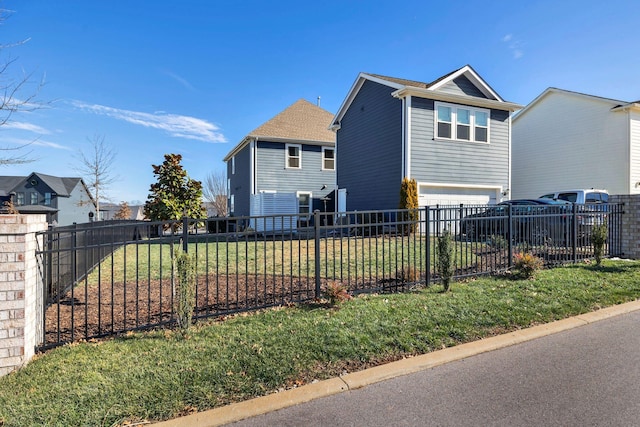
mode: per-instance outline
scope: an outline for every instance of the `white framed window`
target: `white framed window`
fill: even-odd
[[[15,205],[17,206],[21,206],[25,204],[25,193],[23,192],[20,192],[16,193]]]
[[[301,145],[287,144],[286,147],[286,161],[285,168],[299,169],[302,167],[301,156],[302,148],[301,150]]]
[[[323,147],[322,150],[322,170],[335,170],[335,148]]]
[[[234,155],[231,159],[231,173],[232,175],[235,174],[235,157]]]
[[[229,210],[232,215],[235,211],[235,197],[232,193],[229,197]]]
[[[31,192],[30,195],[30,205],[37,205],[38,203],[38,193],[36,192]]]
[[[435,102],[434,108],[435,114],[435,127],[434,131],[436,139],[447,139],[465,141],[482,142],[487,143],[489,140],[489,122],[490,114],[489,110],[443,103],[439,102]]]
[[[48,192],[45,193],[44,201],[44,205],[46,206],[50,206],[51,204],[52,197],[52,193]]]
[[[311,213],[312,193],[310,192],[305,192],[299,191],[297,193],[299,209],[298,210],[299,214],[304,214],[308,215]]]

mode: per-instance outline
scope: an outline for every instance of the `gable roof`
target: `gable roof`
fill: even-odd
[[[228,153],[223,161],[227,161],[245,146],[249,141],[258,139],[284,142],[291,141],[313,143],[320,145],[334,145],[336,136],[329,128],[333,114],[310,102],[303,99],[300,99],[278,114],[252,131],[237,145]]]
[[[479,75],[469,64],[444,75],[431,82],[423,82],[369,73],[360,73],[333,120],[331,126],[334,130],[339,127],[339,123],[358,93],[365,81],[372,81],[396,89],[391,95],[398,98],[403,98],[407,96],[415,96],[464,104],[514,111],[523,107],[520,105],[503,100]],[[487,99],[439,92],[439,89],[461,76],[466,77]]]
[[[549,87],[528,104],[525,108],[518,112],[513,118],[513,123],[521,117],[525,115],[533,108],[544,99],[550,95],[558,93],[571,95],[571,96],[608,103],[611,107],[611,111],[620,111],[628,109],[640,109],[640,101],[629,102],[582,93],[553,87]]]
[[[58,177],[35,172],[33,172],[27,176],[0,176],[0,195],[8,195],[12,192],[23,187],[25,182],[31,180],[38,180],[51,189],[53,193],[60,197],[70,197],[74,188],[80,183],[87,189],[82,179],[77,177]],[[88,189],[87,193],[92,201],[94,201]]]

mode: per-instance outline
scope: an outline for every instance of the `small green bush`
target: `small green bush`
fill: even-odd
[[[178,327],[184,331],[188,330],[191,325],[195,308],[196,269],[196,260],[193,255],[183,252],[178,252],[175,257],[175,270],[177,274],[175,282],[175,293],[174,297],[175,305],[176,319]]]
[[[455,259],[454,258],[453,241],[451,233],[448,229],[445,229],[437,239],[437,271],[441,277],[445,292],[449,291],[450,282],[454,272],[455,267],[454,264]]]
[[[543,260],[537,257],[530,253],[521,253],[523,252],[514,254],[514,267],[518,272],[521,277],[526,278],[532,278],[538,270],[542,269],[543,265],[544,265]]]
[[[416,231],[419,218],[419,205],[417,185],[416,180],[404,177],[401,184],[399,209],[406,209],[409,211],[401,214],[399,218],[401,222],[408,222],[408,224],[402,224],[400,227],[402,234],[409,234]]]
[[[606,242],[608,234],[608,229],[606,224],[601,224],[593,227],[591,235],[591,239],[593,246],[594,252],[594,256],[596,261],[596,265],[601,265],[602,257],[604,253],[604,246]]]
[[[499,235],[492,235],[490,239],[490,245],[492,248],[500,250],[505,249],[508,247],[508,243],[506,239],[503,236]]]

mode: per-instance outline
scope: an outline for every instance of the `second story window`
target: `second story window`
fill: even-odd
[[[286,145],[286,168],[294,168],[301,169],[301,145]]]
[[[335,170],[335,149],[325,147],[322,151],[323,157],[322,162],[322,169],[325,170]]]
[[[16,192],[15,205],[17,206],[21,206],[25,204],[25,193],[23,192],[18,192],[17,194]]]
[[[437,102],[435,104],[435,128],[434,130],[435,138],[477,142],[489,142],[489,110],[458,106],[453,104],[448,104]]]
[[[44,205],[49,206],[51,205],[52,193],[49,192],[45,193],[44,204]]]
[[[235,157],[234,155],[231,159],[231,174],[235,174]]]
[[[30,205],[37,205],[38,203],[38,193],[34,192],[31,192],[30,195]]]

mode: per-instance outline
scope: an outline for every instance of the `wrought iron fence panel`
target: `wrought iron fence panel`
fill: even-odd
[[[417,286],[427,286],[439,282],[437,242],[446,230],[451,233],[455,268],[454,279],[501,272],[510,269],[515,252],[531,252],[549,265],[578,262],[594,256],[590,234],[594,226],[607,224],[609,232],[604,256],[618,255],[620,251],[620,205],[514,206],[457,205],[425,207],[413,210],[368,211],[198,219],[164,222],[121,222],[95,223],[53,228],[41,234],[41,254],[46,308],[43,320],[45,336],[41,349],[76,340],[102,337],[134,330],[171,324],[175,321],[175,253],[184,251],[194,254],[196,262],[196,318],[211,317],[322,298],[327,285],[334,282],[347,286],[351,293],[401,291]]]

